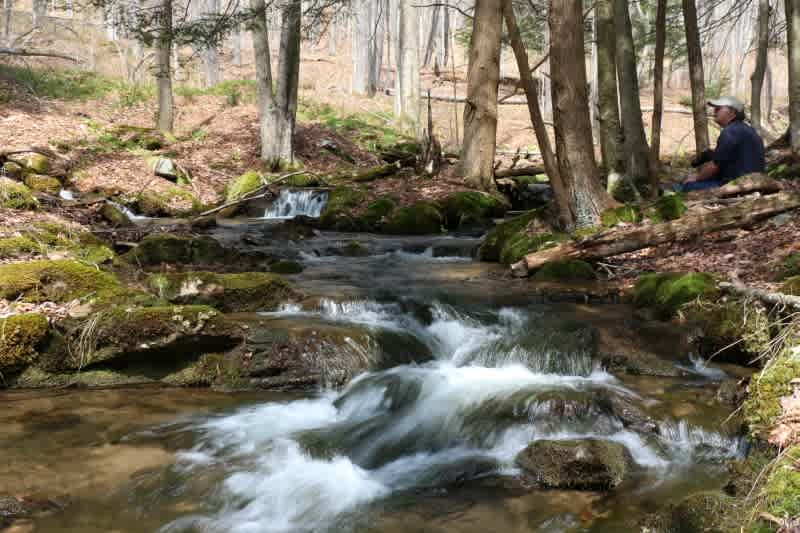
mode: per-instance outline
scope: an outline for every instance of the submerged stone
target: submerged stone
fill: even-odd
[[[517,455],[516,462],[537,483],[548,488],[588,490],[608,490],[616,487],[622,482],[632,461],[630,454],[624,445],[614,442],[591,439],[564,441],[546,440],[535,441]]]
[[[270,271],[276,274],[291,275],[300,273],[304,270],[302,265],[295,261],[286,260],[282,260],[274,263],[270,265]]]

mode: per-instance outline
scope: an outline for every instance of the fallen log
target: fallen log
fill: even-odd
[[[766,195],[779,192],[784,189],[780,182],[764,174],[758,173],[753,173],[741,177],[721,187],[712,189],[691,192],[686,195],[688,199],[728,198],[758,192]]]
[[[509,177],[545,174],[545,170],[543,166],[526,166],[522,167],[518,167],[495,171],[495,178],[498,179]]]
[[[772,292],[746,286],[736,279],[732,279],[731,282],[722,282],[718,283],[718,287],[723,291],[732,293],[756,299],[768,304],[775,305],[781,305],[800,309],[800,296],[789,295],[776,292]]]
[[[50,57],[63,59],[75,62],[80,62],[77,58],[56,52],[46,51],[31,50],[20,48],[0,47],[0,55],[8,55],[28,57]]]
[[[669,242],[696,237],[706,233],[742,227],[777,214],[800,207],[800,194],[780,193],[775,195],[743,200],[735,205],[707,213],[695,214],[688,214],[677,220],[649,226],[607,231],[582,239],[563,243],[552,248],[529,254],[511,267],[514,275],[524,276],[548,262],[566,259],[594,260],[642,249]]]

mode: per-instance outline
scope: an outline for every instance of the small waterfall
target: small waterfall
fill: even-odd
[[[134,212],[127,207],[121,204],[115,202],[109,201],[109,203],[118,209],[126,216],[132,221],[140,221],[149,220],[153,217],[147,217],[149,216],[135,214]]]
[[[297,216],[319,217],[328,200],[328,194],[326,191],[312,190],[300,190],[282,189],[278,197],[267,209],[264,216],[265,219],[291,219]]]
[[[70,190],[63,188],[59,190],[59,196],[61,199],[68,200],[73,200],[75,199],[74,194]]]

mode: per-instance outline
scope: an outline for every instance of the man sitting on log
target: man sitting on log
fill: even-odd
[[[722,129],[715,149],[702,152],[692,163],[692,167],[699,167],[697,173],[686,178],[682,183],[675,185],[674,190],[678,193],[719,187],[732,180],[749,173],[764,172],[766,167],[764,143],[754,128],[745,123],[744,104],[734,97],[726,96],[718,99],[709,101],[708,105],[712,107],[715,121]]]

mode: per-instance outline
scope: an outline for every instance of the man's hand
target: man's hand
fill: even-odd
[[[683,180],[683,183],[693,183],[701,180],[699,175],[691,175],[689,176]]]

